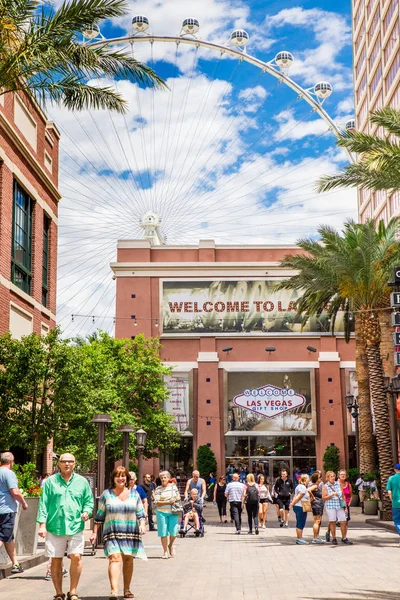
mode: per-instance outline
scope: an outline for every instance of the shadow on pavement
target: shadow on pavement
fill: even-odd
[[[370,590],[359,590],[352,592],[341,592],[341,596],[337,596],[335,600],[398,600],[399,598],[399,593],[397,592]],[[302,596],[301,600],[333,600],[330,598],[319,596]],[[358,597],[354,594],[359,594],[363,594]]]

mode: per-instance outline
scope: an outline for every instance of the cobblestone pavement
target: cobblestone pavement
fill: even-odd
[[[176,544],[177,554],[174,559],[161,560],[161,550],[156,533],[146,533],[145,540],[148,562],[136,560],[132,590],[138,600],[285,600],[400,600],[400,548],[397,534],[366,524],[363,518],[354,511],[349,536],[354,542],[353,546],[314,545],[296,546],[294,542],[295,532],[292,518],[289,530],[279,529],[275,515],[270,508],[270,524],[266,530],[261,530],[259,536],[247,535],[246,519],[240,536],[235,535],[232,524],[221,525],[215,522],[215,508],[207,507],[204,512],[207,519],[205,537],[178,539]],[[53,595],[52,583],[44,581],[46,564],[42,564],[10,579],[0,581],[0,600],[19,600],[30,598],[37,600],[50,600]],[[107,562],[100,549],[94,557],[84,557],[84,567],[79,591],[82,600],[104,600],[108,598]],[[309,516],[304,538],[311,539],[311,520]],[[64,579],[64,591],[68,591],[68,580]]]

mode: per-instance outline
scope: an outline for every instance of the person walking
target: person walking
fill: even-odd
[[[324,502],[329,523],[329,534],[326,535],[326,541],[330,541],[334,545],[338,544],[336,537],[336,522],[339,522],[342,535],[342,543],[352,546],[352,542],[347,538],[346,531],[346,516],[345,512],[346,504],[339,481],[335,481],[336,477],[335,473],[329,470],[326,474],[326,481],[323,489],[322,498]]]
[[[309,476],[306,474],[302,474],[295,489],[294,496],[288,507],[293,508],[296,518],[296,544],[301,545],[306,545],[310,543],[303,538],[303,531],[306,524],[307,516],[308,511],[303,509],[308,508],[302,504],[310,501],[310,496],[307,487],[309,483]]]
[[[198,490],[198,497],[203,504],[206,496],[206,484],[205,480],[201,478],[198,470],[194,470],[192,473],[192,478],[188,479],[185,490],[184,497],[186,501],[190,495],[190,491],[195,488]]]
[[[290,499],[293,492],[293,485],[292,480],[288,477],[288,473],[286,469],[283,469],[279,478],[277,478],[274,485],[274,489],[276,494],[277,502],[279,506],[280,514],[280,527],[288,528],[289,516],[289,511]]]
[[[148,513],[148,502],[146,493],[143,488],[139,485],[137,485],[137,477],[135,472],[130,470],[129,475],[129,487],[135,489],[139,495],[140,498],[142,502],[145,511],[146,517]]]
[[[338,481],[339,481],[343,497],[346,504],[345,511],[346,516],[345,531],[346,532],[345,536],[347,539],[349,521],[351,520],[350,513],[350,505],[352,497],[352,486],[348,479],[347,472],[344,468],[338,472]]]
[[[226,512],[227,500],[225,496],[226,487],[226,481],[225,477],[220,476],[217,484],[214,489],[214,502],[217,504],[220,522],[227,523],[227,514]]]
[[[212,502],[213,500],[215,484],[216,484],[216,479],[214,475],[215,474],[211,472],[209,476],[208,487],[207,501]]]
[[[395,474],[389,477],[386,488],[388,492],[389,497],[392,503],[392,515],[395,526],[400,537],[400,462],[394,465]],[[399,543],[400,546],[400,540]]]
[[[14,533],[15,518],[18,510],[18,503],[22,504],[22,509],[26,510],[28,506],[18,487],[18,481],[16,476],[12,469],[14,462],[14,455],[10,452],[3,452],[0,457],[0,547],[4,544],[7,553],[12,563],[12,574],[22,573],[24,570],[18,561],[15,550]]]
[[[362,510],[362,514],[364,514],[364,504],[366,496],[365,488],[366,484],[365,479],[364,481],[365,474],[361,473],[357,480],[356,479],[355,485],[357,488],[360,504]]]
[[[118,600],[118,591],[122,563],[124,598],[135,598],[130,590],[134,567],[134,558],[147,559],[145,554],[141,536],[146,533],[145,518],[145,513],[143,505],[137,490],[129,485],[130,477],[128,470],[124,466],[119,466],[112,471],[110,488],[104,491],[98,500],[98,509],[94,521],[93,531],[90,537],[90,542],[94,545],[99,527],[103,523],[102,537],[104,546],[104,553],[108,560],[108,573],[111,590],[109,600]]]
[[[259,492],[259,515],[258,515],[260,527],[261,529],[265,529],[267,520],[268,507],[268,503],[272,501],[268,486],[265,482],[265,477],[263,474],[259,474],[258,477],[257,487]]]
[[[37,521],[39,525],[39,536],[46,539],[45,547],[47,556],[51,558],[51,575],[56,594],[53,600],[64,600],[66,595],[62,593],[63,561],[65,551],[70,559],[70,589],[67,595],[67,600],[79,600],[77,589],[82,569],[82,556],[84,552],[84,536],[83,532],[85,523],[92,515],[94,504],[93,494],[87,480],[74,472],[75,464],[75,457],[68,452],[60,456],[58,464],[59,472],[51,476],[45,481],[39,503]]]
[[[145,474],[142,486],[141,487],[145,493],[147,498],[147,512],[149,528],[149,531],[155,531],[156,529],[154,524],[153,513],[154,491],[156,486],[153,483],[151,479],[151,475]]]
[[[313,539],[311,543],[316,544],[323,544],[324,540],[320,536],[320,530],[323,512],[324,510],[324,503],[322,499],[322,494],[323,484],[320,471],[315,471],[311,477],[311,481],[308,488],[308,492],[313,495],[310,496],[312,512],[314,521],[313,528]]]
[[[235,524],[236,530],[236,534],[240,536],[241,530],[241,518],[243,507],[243,501],[245,490],[245,485],[239,481],[239,473],[233,473],[232,477],[232,481],[226,486],[225,495],[227,499],[230,504],[231,514]]]
[[[258,522],[259,503],[260,497],[258,487],[255,481],[254,475],[251,473],[246,476],[247,486],[246,484],[245,488],[244,498],[243,498],[246,508],[248,519],[249,529],[248,534],[252,534],[253,523],[254,521],[255,534],[258,535],[259,533],[259,520]]]
[[[158,535],[161,539],[163,551],[163,559],[173,558],[175,554],[174,542],[178,533],[179,521],[179,513],[173,512],[172,507],[175,503],[180,502],[180,495],[177,487],[175,483],[170,483],[171,476],[168,471],[163,471],[159,474],[161,485],[157,487],[154,493],[154,504],[156,508],[157,527]]]

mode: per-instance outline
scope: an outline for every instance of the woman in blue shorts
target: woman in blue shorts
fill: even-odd
[[[296,536],[297,534],[296,544],[308,544],[309,542],[303,539],[303,531],[306,524],[307,516],[307,512],[303,511],[302,501],[311,501],[307,487],[309,483],[309,477],[306,473],[300,476],[299,484],[295,487],[295,494],[293,499],[289,506],[294,510],[296,518]]]
[[[173,546],[176,537],[178,533],[179,521],[179,514],[172,513],[172,505],[181,499],[178,489],[175,483],[170,483],[171,476],[168,471],[162,471],[159,475],[161,481],[161,485],[157,487],[154,493],[155,499],[154,504],[156,508],[158,538],[160,536],[163,549],[163,554],[162,558],[167,559],[175,556],[175,550]]]

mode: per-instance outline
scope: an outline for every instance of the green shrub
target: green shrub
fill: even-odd
[[[329,471],[333,471],[337,474],[339,470],[340,466],[340,451],[338,447],[334,445],[335,446],[329,446],[327,447],[323,456],[323,468],[325,472]]]
[[[24,496],[31,497],[36,497],[41,495],[42,489],[41,489],[37,475],[36,467],[34,463],[27,463],[21,466],[19,465],[13,465],[13,470],[17,476],[19,489],[21,490]]]
[[[205,479],[208,478],[211,471],[216,476],[217,468],[217,464],[214,452],[206,445],[203,445],[198,448],[197,452],[196,465],[197,469],[200,473],[200,476]]]

